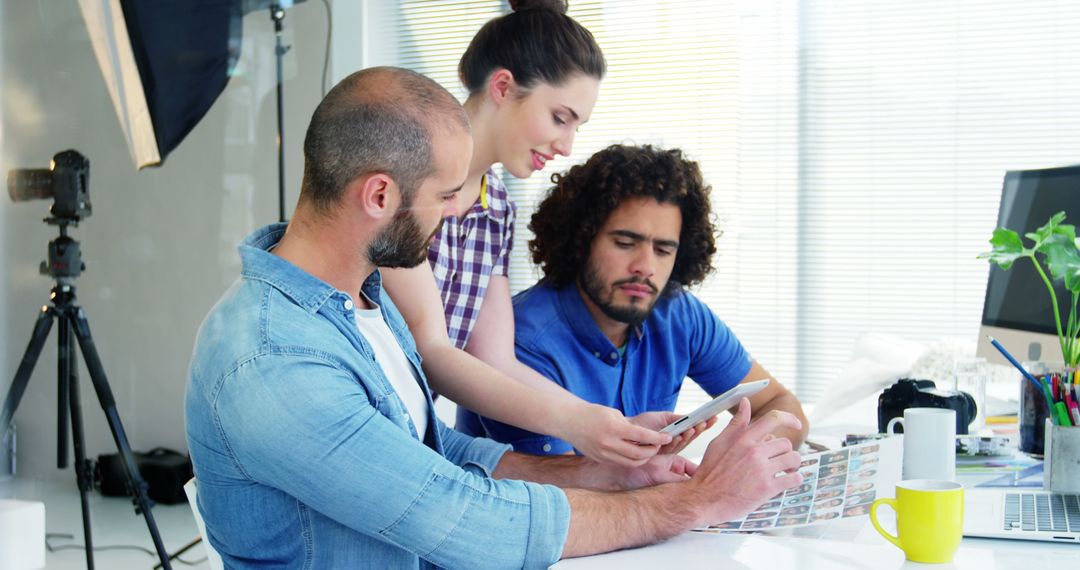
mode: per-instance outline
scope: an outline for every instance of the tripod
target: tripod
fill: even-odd
[[[141,477],[124,430],[83,310],[77,303],[73,281],[83,269],[78,242],[67,235],[67,225],[77,225],[77,220],[51,216],[45,223],[59,226],[60,237],[49,242],[49,259],[41,264],[41,272],[55,278],[56,282],[51,291],[51,304],[42,307],[26,350],[21,361],[0,413],[0,429],[7,429],[23,395],[34,367],[55,320],[59,322],[58,335],[58,431],[57,468],[64,469],[67,465],[67,421],[70,414],[75,460],[74,468],[79,489],[88,569],[94,569],[92,534],[87,492],[92,486],[92,463],[86,458],[75,344],[77,340],[99,401],[107,420],[114,440],[121,455],[136,511],[144,516],[158,555],[165,569],[170,570],[169,559],[151,512],[152,504],[147,495],[148,486]]]

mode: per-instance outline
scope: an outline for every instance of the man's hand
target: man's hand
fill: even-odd
[[[640,466],[658,453],[663,445],[671,444],[671,436],[633,423],[615,409],[591,403],[582,403],[563,416],[562,433],[552,434],[570,442],[575,448],[588,457],[599,462],[624,467],[633,467]]]
[[[681,434],[673,438],[671,442],[661,447],[658,454],[676,454],[680,452],[702,433],[713,426],[718,419],[714,416],[688,429]],[[629,418],[630,422],[636,425],[658,431],[682,417],[682,416],[673,412],[646,412]]]
[[[787,412],[771,411],[751,423],[749,401],[743,398],[732,421],[710,444],[702,461],[688,484],[693,486],[694,501],[699,507],[699,524],[710,524],[735,520],[751,512],[769,499],[786,490],[802,484],[802,478],[797,470],[801,461],[788,439],[775,437],[771,434],[780,429],[800,429],[801,423],[795,416]]]
[[[793,414],[801,423],[799,429],[783,428],[772,435],[787,438],[792,442],[794,448],[798,448],[804,440],[809,430],[809,423],[797,397],[780,382],[775,379],[759,362],[753,361],[750,371],[746,375],[740,382],[740,384],[764,378],[771,379],[770,384],[749,398],[753,412],[752,417],[755,418],[763,416],[774,410],[784,411]]]
[[[686,482],[697,470],[696,464],[680,456],[671,454],[663,454],[655,456],[639,467],[627,469],[620,486],[624,491],[666,483]]]
[[[696,464],[678,455],[664,454],[650,458],[638,467],[626,467],[600,463],[586,458],[585,463],[580,465],[581,486],[589,489],[609,491],[626,491],[668,483],[679,483],[688,481],[698,468]]]

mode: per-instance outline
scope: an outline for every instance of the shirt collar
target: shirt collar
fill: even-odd
[[[327,283],[310,274],[283,258],[273,254],[270,250],[278,244],[284,235],[288,224],[284,221],[262,227],[245,238],[238,247],[242,265],[241,273],[244,278],[262,281],[277,289],[294,302],[309,312],[315,312],[329,299],[339,291]],[[361,288],[364,293],[380,304],[381,276],[377,269],[366,279]]]
[[[474,217],[484,215],[494,220],[499,220],[505,218],[509,207],[509,198],[508,191],[500,178],[492,168],[485,175],[486,185],[484,196],[479,198],[471,205],[466,217]],[[482,197],[486,197],[486,208],[484,204]]]
[[[606,360],[618,360],[618,358],[609,358],[616,348],[599,327],[586,305],[582,296],[575,283],[571,283],[556,290],[556,297],[560,313],[568,324],[576,338],[594,354]],[[634,335],[639,341],[643,338],[646,329],[645,324],[634,327]]]

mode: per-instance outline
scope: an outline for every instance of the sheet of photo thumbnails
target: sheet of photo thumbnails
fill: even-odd
[[[694,529],[699,532],[740,532],[799,527],[823,523],[840,518],[868,515],[871,504],[878,497],[894,497],[896,482],[900,481],[902,449],[900,437],[890,437],[835,450],[803,455],[800,469],[804,483],[773,498],[742,519]]]

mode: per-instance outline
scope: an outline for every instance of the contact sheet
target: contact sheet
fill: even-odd
[[[884,490],[885,496],[892,496],[895,483],[900,479],[901,453],[901,437],[891,437],[835,450],[803,455],[799,470],[803,477],[803,483],[773,498],[740,520],[725,522],[694,530],[714,532],[736,532],[799,527],[847,517],[867,515],[871,504]]]

